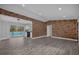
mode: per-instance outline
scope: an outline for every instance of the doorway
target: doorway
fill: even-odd
[[[47,25],[47,36],[52,36],[52,25]]]

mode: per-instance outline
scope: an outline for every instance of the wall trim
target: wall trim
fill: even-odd
[[[42,35],[44,36],[35,37],[31,39],[36,39],[45,37],[49,37],[47,35]]]
[[[4,38],[0,38],[0,41],[10,39],[10,37],[2,37]]]
[[[65,38],[61,37],[51,36],[43,35],[45,36],[41,36],[32,38],[32,39],[36,39],[46,37],[56,38],[61,40],[61,39],[65,40],[76,41],[78,40],[76,39]]]
[[[77,41],[77,39],[75,39],[65,38],[61,37],[51,36],[51,38],[55,38],[67,40],[73,41]]]
[[[60,37],[52,36],[42,35],[44,36],[35,37],[31,39],[36,39],[46,37],[56,38],[62,40],[62,39],[65,40],[75,41],[79,41],[77,39],[73,39]],[[2,38],[0,41],[3,40],[10,39],[10,37],[6,38]]]

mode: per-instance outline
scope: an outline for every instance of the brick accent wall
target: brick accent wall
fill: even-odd
[[[77,19],[73,19],[71,20],[61,20],[49,21],[48,20],[47,25],[52,24],[52,36],[61,37],[68,38],[77,39],[78,38],[78,34],[77,30],[78,32]]]
[[[32,35],[33,37],[37,37],[41,36],[46,35],[47,29],[46,23],[42,22],[34,21],[32,21]]]

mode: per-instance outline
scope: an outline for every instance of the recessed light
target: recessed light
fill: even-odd
[[[23,8],[25,5],[26,4],[22,4]]]
[[[58,8],[59,11],[63,10],[61,9],[63,8]]]
[[[67,16],[62,16],[65,18]]]

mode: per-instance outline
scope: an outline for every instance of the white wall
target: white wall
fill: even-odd
[[[0,15],[0,40],[7,39],[11,37],[10,34],[10,26],[13,25],[21,26],[26,27],[27,24],[31,24],[33,23],[28,21],[24,21],[20,20],[22,21],[17,21],[17,18],[15,18],[8,16]]]
[[[7,36],[8,38],[8,28],[7,30],[8,26],[8,25],[2,21],[0,21],[0,40],[5,39]]]
[[[5,39],[10,37],[10,32],[9,34],[10,30],[10,23],[6,22],[0,21],[1,22],[0,27],[0,34],[1,32],[0,37],[1,35],[0,40]]]
[[[19,23],[9,22],[4,21],[0,21],[0,40],[5,39],[11,38],[10,33],[10,26],[13,25],[22,26],[26,26],[24,25]]]

